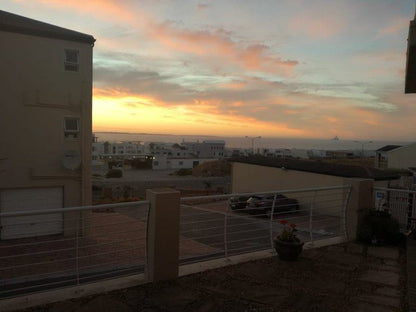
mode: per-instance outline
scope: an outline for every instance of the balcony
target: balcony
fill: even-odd
[[[179,194],[165,189],[149,191],[147,201],[83,207],[63,208],[59,212],[72,216],[74,222],[67,223],[74,228],[62,235],[38,236],[34,232],[32,237],[0,241],[1,310],[12,309],[13,305],[22,307],[31,305],[25,298],[43,298],[32,302],[37,304],[143,284],[138,292],[154,287],[147,283],[181,276],[173,288],[163,282],[158,282],[162,289],[175,293],[182,284],[191,281],[209,291],[206,284],[224,282],[221,292],[226,292],[227,288],[246,293],[256,285],[263,289],[265,285],[275,285],[265,293],[276,293],[287,285],[288,289],[297,288],[305,297],[309,290],[333,295],[330,285],[336,284],[338,276],[344,284],[338,288],[347,291],[352,278],[363,277],[362,283],[373,283],[372,278],[374,274],[369,261],[373,260],[383,265],[389,262],[398,264],[402,259],[397,250],[387,249],[385,254],[380,254],[376,249],[348,243],[353,237],[357,208],[365,196],[356,194],[366,189],[358,182],[354,184],[321,188],[271,191],[263,193],[241,194],[179,198]],[[298,262],[290,264],[279,261],[273,248],[273,239],[280,230],[282,219],[297,225],[298,235],[306,244],[304,253]],[[271,211],[251,213],[244,208],[232,210],[229,204],[229,198],[265,194],[281,194],[297,200],[298,206],[294,209],[277,209],[276,201],[272,202]],[[17,218],[58,212],[54,211],[34,211],[30,212],[14,212],[0,215],[2,227],[17,225]],[[393,267],[392,285],[385,286],[396,290],[400,285],[395,280],[398,273]],[[210,271],[201,275],[187,275],[216,268],[220,271]],[[392,296],[391,302],[401,301],[401,296]],[[252,304],[239,295],[247,308]],[[231,301],[238,300],[231,293]],[[304,276],[313,276],[312,281]],[[235,263],[237,267],[227,267]],[[227,284],[236,281],[234,286]],[[13,218],[14,222],[6,223]]]

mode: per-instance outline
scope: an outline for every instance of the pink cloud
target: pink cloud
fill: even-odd
[[[327,8],[323,11],[311,11],[303,12],[299,14],[290,20],[288,25],[292,33],[299,35],[303,35],[311,39],[326,39],[334,36],[341,32],[344,28],[346,24],[346,19],[342,11],[336,7],[331,8]]]
[[[395,34],[404,29],[408,28],[409,24],[409,18],[407,17],[400,17],[395,19],[386,26],[379,31],[379,35],[391,35]]]
[[[137,17],[133,13],[118,2],[113,1],[109,0],[72,0],[68,1],[56,0],[38,0],[39,3],[49,7],[60,9],[68,9],[85,14],[89,14],[90,16],[108,19],[112,19],[116,18],[124,21],[131,22],[135,21]]]
[[[179,29],[171,23],[162,23],[160,24],[155,24],[147,28],[153,38],[157,40],[170,49],[176,51],[194,54],[205,57],[224,58],[229,62],[239,65],[246,69],[278,73],[285,75],[293,75],[293,69],[299,62],[292,60],[283,60],[279,57],[273,55],[269,48],[265,45],[253,45],[245,47],[233,41],[223,32],[196,31]]]
[[[223,29],[219,29],[215,31],[205,31],[185,29],[180,29],[170,22],[160,23],[152,16],[146,12],[142,12],[136,9],[134,11],[128,6],[109,0],[73,0],[69,1],[53,0],[37,0],[38,3],[53,8],[61,10],[70,10],[107,21],[115,21],[128,23],[133,27],[144,34],[148,39],[156,41],[166,48],[173,52],[179,52],[193,54],[204,58],[209,61],[221,60],[222,65],[225,58],[226,63],[233,64],[248,70],[276,73],[292,77],[294,73],[293,69],[299,63],[294,60],[285,60],[278,56],[265,45],[251,45],[247,46],[234,42],[231,38],[231,34]]]

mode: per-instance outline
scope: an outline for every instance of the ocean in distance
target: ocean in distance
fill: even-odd
[[[281,138],[263,137],[254,139],[254,148],[279,148],[294,149],[337,150],[376,150],[386,145],[407,145],[413,142],[393,141],[372,141],[370,144],[368,140],[361,140],[357,141],[351,140],[343,140],[341,137],[339,140],[329,139],[311,139],[289,138]],[[224,140],[226,144],[226,148],[252,148],[252,139],[243,137],[212,136],[194,135],[174,135],[158,134],[136,133],[110,132],[95,132],[99,142],[139,141],[146,142],[158,142],[175,143],[200,141],[209,140]]]

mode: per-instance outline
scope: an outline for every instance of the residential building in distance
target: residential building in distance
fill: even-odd
[[[318,187],[327,187],[337,185],[344,185],[344,178],[352,178],[371,179],[375,181],[375,185],[380,186],[387,186],[391,183],[400,183],[400,175],[396,173],[372,168],[315,161],[292,159],[257,157],[247,157],[237,158],[233,160],[232,171],[232,193],[257,192],[276,190],[296,189]]]
[[[187,150],[193,153],[195,157],[204,158],[220,158],[224,157],[224,153],[225,141],[221,140],[205,140],[202,142],[182,142],[182,146],[185,146]]]
[[[93,48],[95,40],[93,36],[38,21],[0,10],[0,37],[1,45],[0,54],[2,73],[0,87],[1,108],[0,119],[0,209],[1,213],[19,210],[35,210],[86,205],[91,203],[91,153],[92,131],[92,64]],[[71,226],[71,222],[76,222],[76,215],[58,213],[54,214],[0,219],[2,225],[9,225],[1,230],[1,239],[6,239],[62,233],[66,234],[76,227]]]
[[[408,169],[412,167],[416,167],[416,143],[403,146],[392,149],[387,152],[387,168],[402,169]]]
[[[389,152],[398,148],[402,146],[399,145],[388,145],[384,146],[375,151],[376,155],[375,156],[375,167],[378,168],[387,168],[388,166],[388,156]]]

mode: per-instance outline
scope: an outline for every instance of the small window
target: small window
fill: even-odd
[[[78,50],[74,50],[66,49],[65,52],[65,60],[64,65],[65,71],[71,71],[78,72],[79,68],[79,52]]]
[[[80,130],[80,125],[79,118],[65,118],[64,123],[64,134],[65,138],[78,138],[78,137]]]

